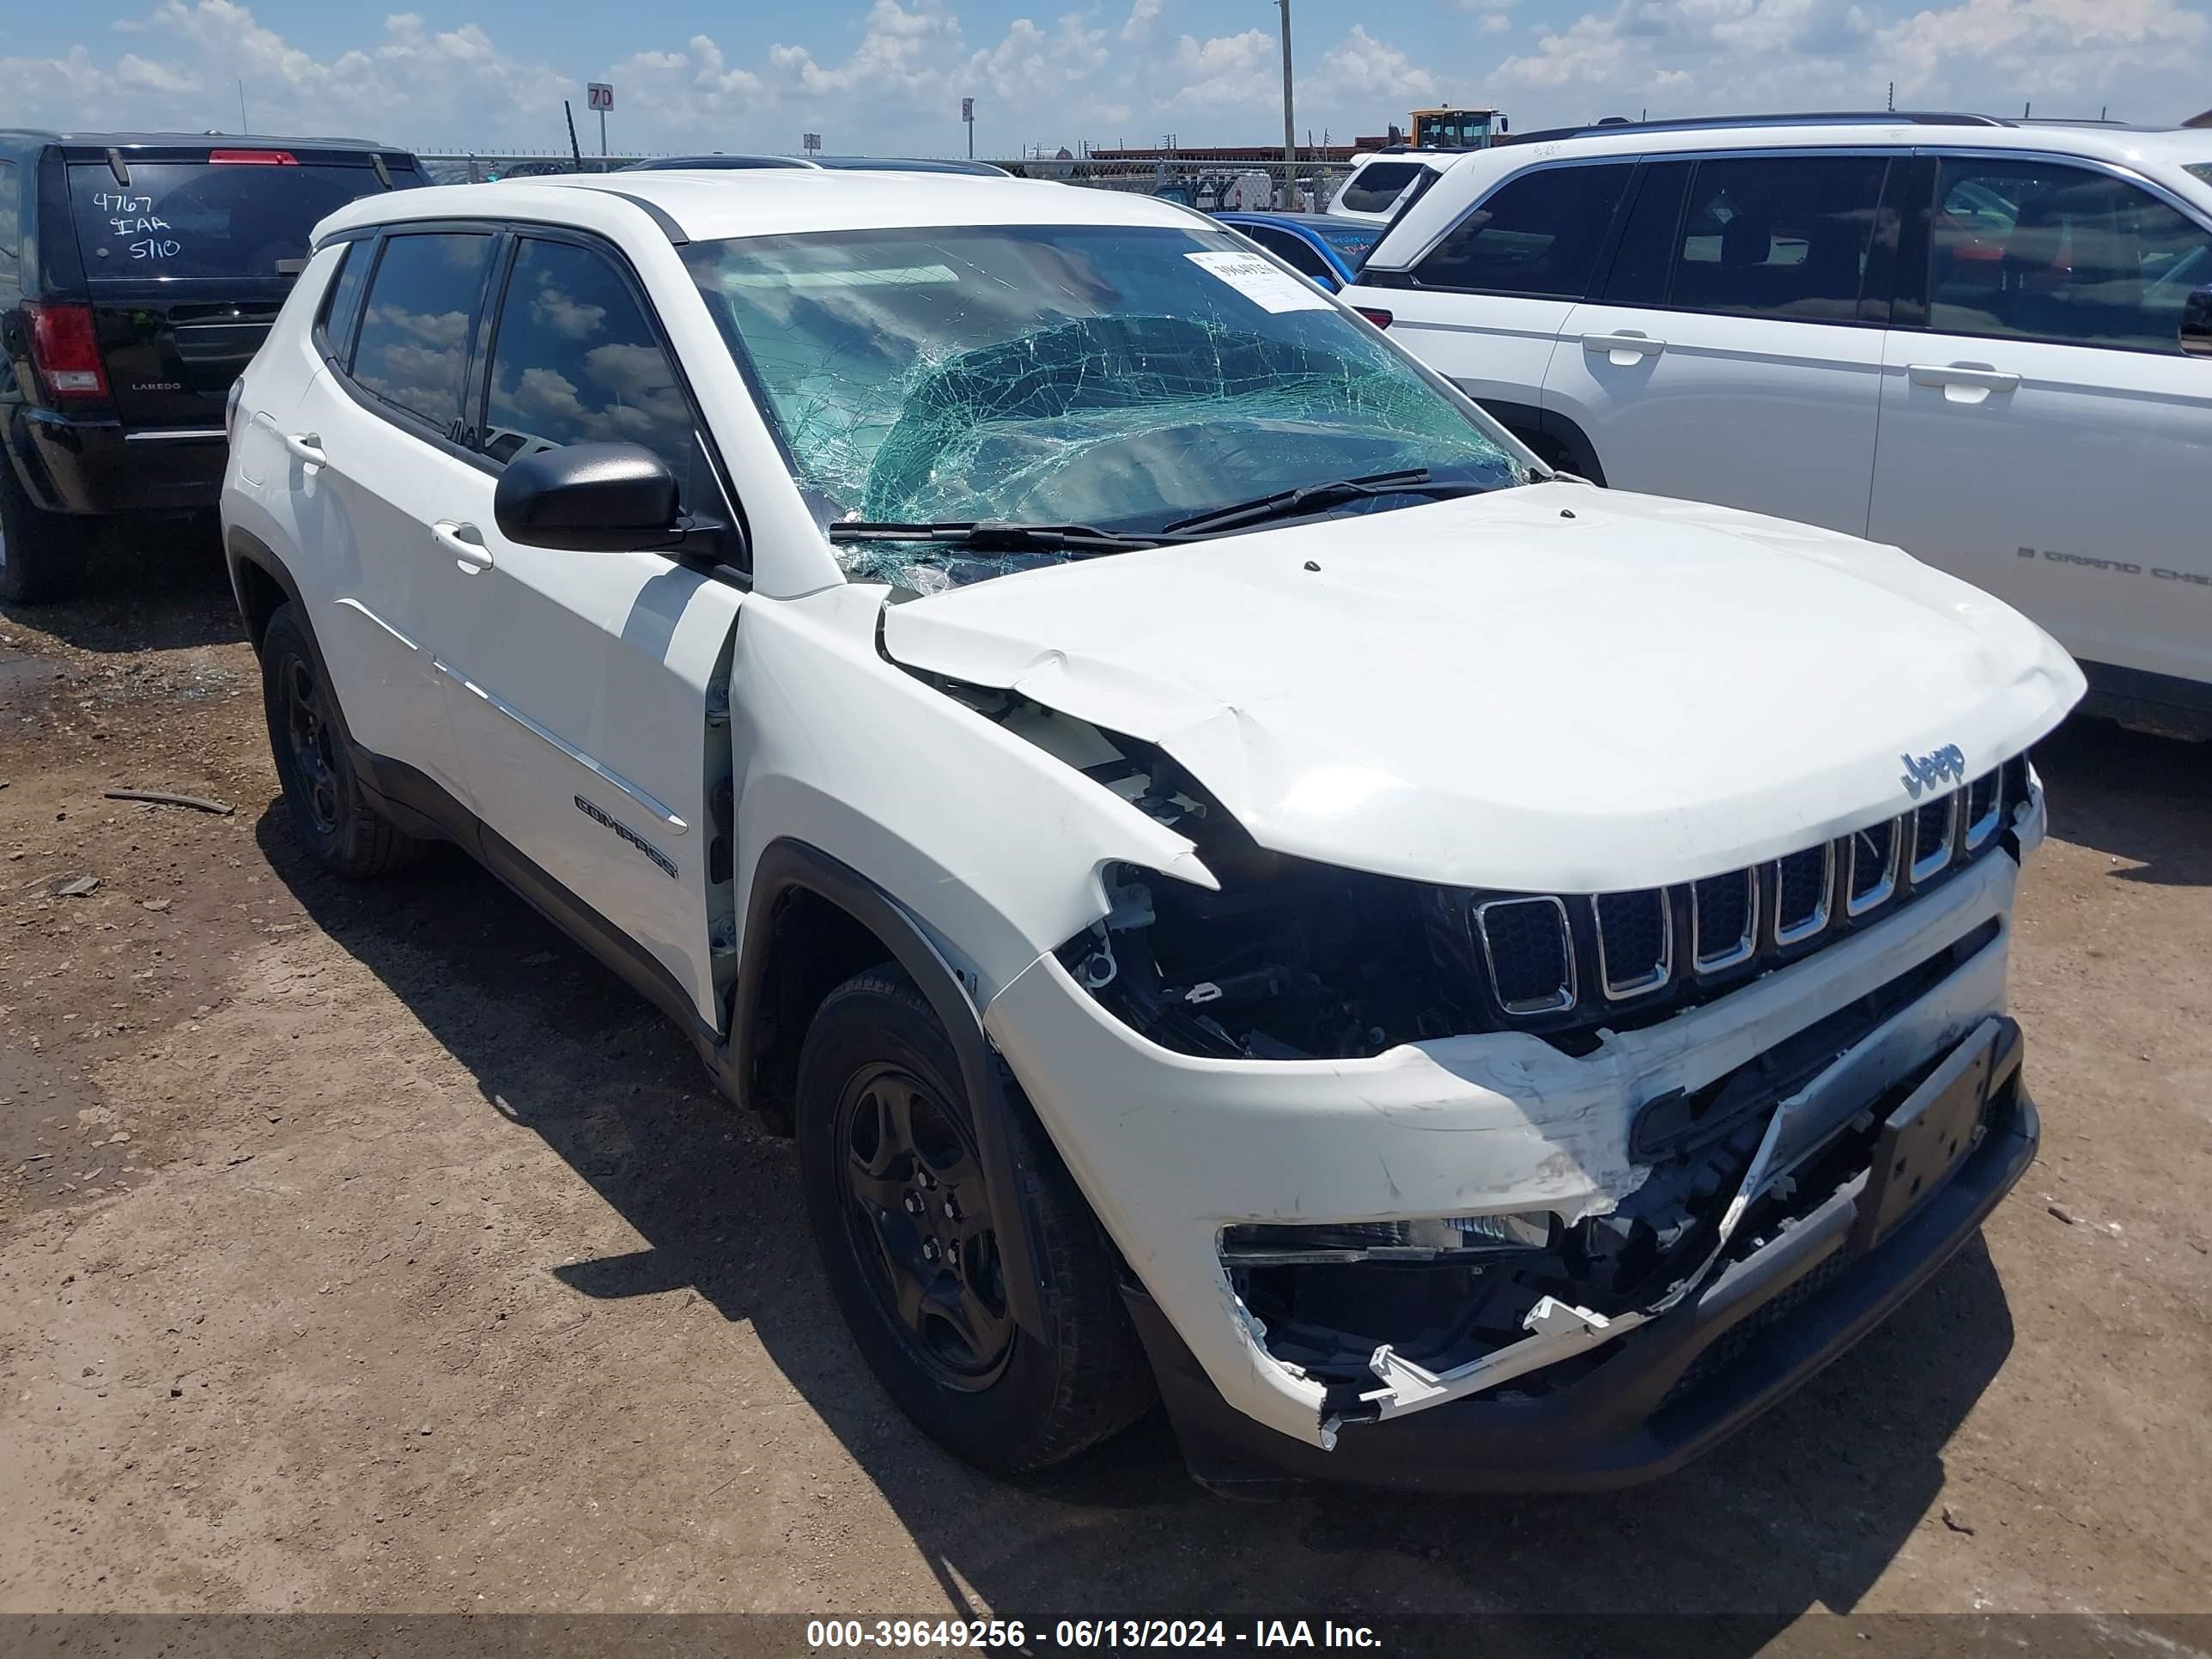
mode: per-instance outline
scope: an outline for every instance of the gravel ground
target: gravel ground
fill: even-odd
[[[2212,1606],[2212,753],[2077,721],[2043,753],[2056,830],[2027,878],[2014,962],[2014,996],[2047,1132],[2040,1162],[1973,1246],[1873,1338],[1750,1431],[1681,1475],[1603,1498],[1449,1500],[1322,1491],[1260,1508],[1213,1500],[1189,1484],[1158,1419],[1048,1480],[998,1485],[948,1460],[887,1405],[842,1333],[802,1230],[791,1149],[715,1098],[676,1031],[488,878],[456,857],[360,888],[311,870],[276,809],[255,677],[212,550],[182,538],[102,571],[103,598],[0,619],[0,1611],[750,1610],[937,1616],[969,1610],[1177,1613],[1254,1607],[1306,1614],[1726,1611],[1747,1616],[1722,1646],[1748,1651],[1819,1611],[2088,1613],[2130,1650],[2182,1652],[2140,1621]],[[177,790],[230,804],[229,816],[104,799],[116,787]]]

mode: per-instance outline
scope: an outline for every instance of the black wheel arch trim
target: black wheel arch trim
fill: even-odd
[[[1529,404],[1482,397],[1476,400],[1487,413],[1525,441],[1530,434],[1558,445],[1565,469],[1601,487],[1605,484],[1603,469],[1592,443],[1577,422],[1559,412]]]
[[[950,964],[908,911],[881,886],[829,854],[801,841],[785,837],[769,845],[756,865],[747,907],[744,950],[733,997],[726,1071],[742,1079],[750,1079],[757,1021],[769,963],[766,942],[776,905],[794,891],[806,891],[835,905],[874,934],[924,995],[946,1030],[956,1054],[989,1186],[1000,1256],[1016,1323],[1036,1340],[1045,1340],[1044,1300],[1035,1267],[1041,1256],[1019,1202],[1019,1172],[1004,1123],[1009,1109],[1001,1066],[983,1030],[979,1012]]]

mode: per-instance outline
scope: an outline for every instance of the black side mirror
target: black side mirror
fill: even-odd
[[[2181,315],[2179,331],[2180,349],[2185,355],[2202,357],[2212,357],[2212,286],[2197,289],[2186,296]]]
[[[542,450],[513,460],[501,475],[495,494],[494,515],[501,535],[518,544],[577,551],[691,551],[723,532],[720,522],[683,516],[676,478],[660,457],[641,445],[618,443],[579,443]]]

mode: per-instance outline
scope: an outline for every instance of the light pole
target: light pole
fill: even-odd
[[[1285,165],[1283,200],[1287,210],[1297,210],[1297,204],[1296,173],[1297,162],[1294,119],[1290,0],[1275,0],[1281,15],[1281,40],[1283,84],[1284,150]]]

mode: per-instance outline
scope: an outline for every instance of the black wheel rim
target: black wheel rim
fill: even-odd
[[[336,831],[338,815],[337,757],[331,728],[323,712],[320,688],[309,665],[295,655],[283,662],[281,674],[286,742],[299,782],[301,799],[316,828],[325,834]]]
[[[903,1067],[885,1063],[855,1073],[841,1097],[836,1122],[840,1194],[855,1255],[888,1319],[924,1370],[945,1387],[972,1393],[990,1386],[1006,1368],[1014,1334],[981,1161],[964,1124],[933,1087]]]

